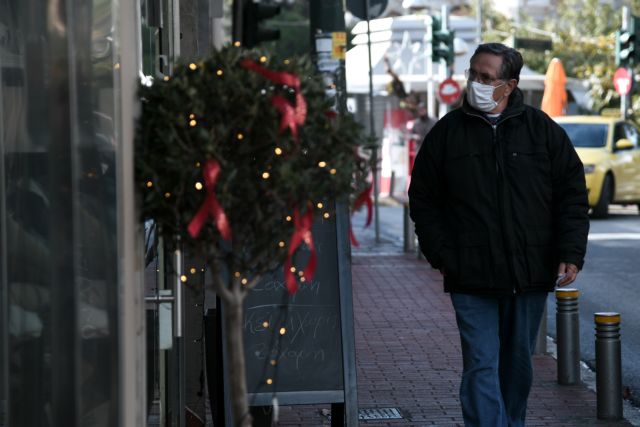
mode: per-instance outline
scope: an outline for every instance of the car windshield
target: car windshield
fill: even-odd
[[[572,143],[575,147],[588,148],[604,147],[606,145],[608,125],[606,124],[580,123],[560,123],[560,125],[567,133]]]

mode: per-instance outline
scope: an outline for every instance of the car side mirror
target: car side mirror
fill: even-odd
[[[627,150],[633,148],[633,143],[628,139],[623,138],[618,140],[615,144],[615,149],[618,150]]]

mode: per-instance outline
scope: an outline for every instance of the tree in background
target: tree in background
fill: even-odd
[[[567,76],[585,80],[590,84],[591,105],[589,106],[595,113],[606,107],[614,107],[619,105],[619,96],[614,90],[612,78],[616,68],[614,59],[615,51],[615,31],[620,28],[621,16],[619,9],[613,9],[611,5],[595,0],[558,0],[556,13],[549,16],[547,20],[538,26],[523,12],[520,17],[520,22],[517,26],[499,13],[485,0],[483,4],[484,21],[483,32],[486,41],[498,41],[503,42],[510,36],[540,38],[541,31],[552,35],[553,49],[545,52],[522,50],[526,66],[544,75],[551,58],[558,57],[563,63]],[[634,0],[630,6],[634,14],[640,13],[640,0]],[[634,103],[640,103],[640,99],[634,95]]]

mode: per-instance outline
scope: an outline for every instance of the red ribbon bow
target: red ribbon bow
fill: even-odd
[[[300,79],[295,74],[284,72],[278,72],[264,68],[252,60],[244,59],[239,64],[244,68],[257,73],[263,76],[271,81],[275,84],[286,85],[292,88],[296,91],[296,103],[295,107],[285,98],[279,95],[273,96],[271,100],[273,105],[281,114],[280,132],[289,127],[293,136],[298,139],[298,125],[302,125],[306,119],[307,111],[307,107],[306,102],[300,90]]]
[[[203,176],[206,189],[208,194],[205,200],[191,221],[188,227],[189,234],[194,238],[198,236],[209,215],[214,219],[218,230],[225,240],[231,240],[231,231],[227,216],[217,200],[215,193],[215,187],[221,168],[219,164],[216,160],[208,160],[203,167]]]
[[[287,260],[284,265],[284,272],[287,289],[290,294],[294,294],[298,289],[297,280],[295,274],[291,271],[293,255],[301,244],[305,243],[308,247],[310,251],[310,256],[304,271],[305,280],[311,281],[315,272],[317,261],[317,256],[313,241],[311,228],[313,223],[313,215],[312,206],[309,205],[304,216],[301,216],[298,209],[295,210],[293,217],[295,229],[290,241]]]
[[[353,212],[357,211],[359,208],[365,204],[367,205],[367,219],[365,225],[366,228],[371,224],[372,220],[373,212],[373,201],[371,196],[372,190],[372,185],[371,185],[361,192],[356,199],[353,206]],[[350,239],[353,246],[359,246],[359,245],[352,228],[350,224]]]

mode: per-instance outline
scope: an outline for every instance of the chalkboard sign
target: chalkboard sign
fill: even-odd
[[[355,370],[355,346],[354,342],[348,207],[344,204],[338,203],[335,215],[328,219],[317,219],[312,229],[318,264],[315,275],[312,280],[300,284],[298,292],[292,296],[288,295],[281,270],[257,284],[246,300],[244,330],[245,354],[250,406],[270,406],[275,392],[280,405],[326,403],[344,403],[347,425],[357,425],[357,408]],[[294,262],[303,267],[309,254],[300,250]]]

